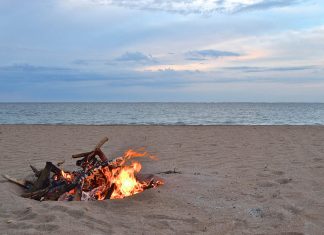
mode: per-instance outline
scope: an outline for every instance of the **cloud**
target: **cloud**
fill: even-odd
[[[249,4],[238,6],[235,10],[235,12],[239,12],[255,10],[261,10],[279,7],[284,7],[298,4],[302,2],[304,2],[300,0],[262,0],[264,1],[260,1],[253,4]]]
[[[247,72],[249,73],[260,72],[283,72],[296,71],[300,71],[316,69],[318,67],[316,66],[297,66],[279,67],[262,67],[244,66],[239,66],[235,67],[227,67],[223,69],[228,70]]]
[[[176,86],[180,86],[184,87],[199,83],[232,83],[243,82],[247,83],[278,82],[286,83],[309,82],[322,80],[321,74],[311,77],[308,71],[305,77],[303,74],[295,75],[281,73],[288,71],[307,71],[313,69],[323,69],[322,67],[314,66],[278,67],[251,67],[247,66],[237,67],[225,67],[219,70],[205,72],[201,71],[162,69],[154,71],[136,71],[128,69],[117,70],[104,73],[89,71],[82,71],[71,68],[50,67],[36,66],[26,64],[21,65],[13,65],[4,67],[0,67],[0,82],[6,82],[19,84],[22,82],[27,82],[30,84],[44,83],[49,84],[60,82],[76,83],[91,82],[104,82],[114,87],[127,87],[132,86],[155,87],[163,86],[171,88]],[[259,72],[258,76],[243,76],[237,77],[227,73],[226,71],[254,73]],[[278,77],[271,77],[270,72],[279,72],[282,74]]]
[[[146,55],[140,52],[127,52],[123,54],[115,59],[115,61],[126,62],[131,62],[148,63],[153,63],[157,61],[150,55]]]
[[[95,65],[104,65],[117,66],[118,63],[123,62],[131,63],[132,65],[139,64],[150,64],[157,63],[157,60],[150,55],[147,55],[143,53],[139,52],[127,52],[115,58],[107,59],[77,59],[72,61],[73,66],[74,65],[82,66]]]
[[[298,4],[306,0],[163,0],[165,1],[157,0],[138,0],[136,1],[132,0],[88,0],[97,4],[101,4],[114,5],[128,8],[144,10],[166,11],[167,12],[185,14],[210,14],[216,12],[226,12],[231,13],[240,12],[248,10],[259,10],[272,8],[279,7],[283,7]]]
[[[2,100],[15,101],[31,100],[34,101],[87,101],[91,100],[130,101],[139,100],[143,101],[152,100],[160,101],[164,99],[171,101],[179,100],[188,101],[193,100],[197,101],[196,95],[209,102],[216,97],[213,96],[218,89],[224,93],[219,98],[223,100],[233,99],[236,97],[226,95],[231,88],[238,91],[237,93],[246,92],[246,94],[253,94],[262,100],[264,96],[259,94],[258,90],[254,92],[245,87],[256,86],[263,90],[267,90],[270,84],[280,87],[286,86],[290,88],[299,86],[304,93],[308,90],[302,87],[318,86],[317,94],[319,100],[323,100],[323,93],[324,83],[321,74],[311,74],[306,70],[306,74],[300,73],[282,73],[277,76],[273,76],[267,71],[263,73],[253,74],[248,74],[238,77],[221,70],[205,72],[180,70],[178,71],[170,69],[166,70],[150,71],[137,71],[124,69],[119,71],[111,71],[107,73],[100,73],[97,71],[81,71],[68,68],[50,67],[37,66],[25,64],[23,65],[15,65],[4,67],[0,67],[0,94]],[[280,71],[284,69],[289,70],[308,69],[302,67],[272,67],[271,69]],[[242,74],[239,67],[233,68],[238,71],[240,75]],[[256,67],[264,70],[267,67]],[[243,95],[242,98],[247,97]]]
[[[77,59],[77,60],[72,61],[72,64],[78,65],[82,65],[80,66],[85,65],[89,65],[90,61],[88,60],[81,59]]]
[[[85,66],[100,64],[104,65],[107,64],[112,63],[112,61],[107,59],[77,59],[70,62],[74,65],[83,66]]]
[[[41,66],[37,66],[25,63],[21,64],[14,64],[7,66],[0,66],[0,71],[17,72],[69,72],[73,71],[72,69],[63,67]]]
[[[236,56],[240,56],[240,54],[233,52],[225,51],[213,50],[209,49],[211,50],[200,50],[190,51],[186,53],[185,54],[186,59],[189,60],[198,60],[198,61],[202,60],[213,59],[221,57],[227,57]]]

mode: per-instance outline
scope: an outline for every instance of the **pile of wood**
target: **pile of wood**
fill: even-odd
[[[115,194],[114,198],[122,198],[142,191],[146,189],[156,187],[163,184],[163,180],[151,175],[142,175],[135,171],[136,184],[130,193],[123,195],[123,190],[117,187],[123,187],[114,181],[120,172],[125,169],[133,169],[129,166],[125,165],[126,159],[121,157],[111,160],[109,160],[100,148],[109,140],[106,136],[97,144],[93,150],[78,154],[72,155],[72,158],[77,159],[76,164],[80,169],[69,172],[65,172],[60,168],[61,162],[56,165],[51,162],[46,162],[44,169],[40,170],[33,166],[30,166],[35,176],[35,181],[23,180],[18,180],[7,175],[3,175],[6,179],[23,187],[25,191],[22,195],[22,197],[43,201],[44,200],[79,201],[84,200],[99,200],[110,199],[114,192]]]

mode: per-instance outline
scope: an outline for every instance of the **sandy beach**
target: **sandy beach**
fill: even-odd
[[[24,125],[0,125],[0,174],[7,174],[17,178],[24,178],[31,173],[29,163],[41,169],[47,161],[58,162],[65,159],[64,169],[75,169],[74,162],[70,155],[91,149],[102,136],[107,136],[111,139],[102,149],[109,157],[113,158],[130,148],[146,147],[149,152],[156,155],[160,160],[142,159],[144,173],[153,173],[165,179],[165,185],[125,199],[88,202],[40,202],[20,197],[21,188],[0,178],[0,234],[283,234],[295,235],[302,234],[324,234],[324,126],[78,126]],[[158,174],[175,168],[182,174]]]

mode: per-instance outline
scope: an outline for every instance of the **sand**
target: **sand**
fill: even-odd
[[[0,234],[7,234],[291,234],[324,234],[324,127],[316,126],[58,126],[36,125],[1,125],[0,130],[0,174],[8,174],[17,178],[23,178],[30,173],[29,162],[41,169],[47,160],[55,162],[65,159],[64,168],[68,170],[74,167],[74,161],[70,158],[71,154],[89,150],[103,135],[111,138],[103,149],[111,158],[130,148],[146,147],[150,152],[158,156],[158,161],[142,159],[144,173],[158,173],[176,168],[182,174],[157,174],[167,181],[164,186],[121,200],[115,200],[88,202],[41,202],[20,198],[21,188],[1,178],[0,182]]]

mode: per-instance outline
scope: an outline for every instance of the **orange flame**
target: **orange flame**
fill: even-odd
[[[64,172],[62,169],[61,172],[62,177],[69,181],[73,180],[72,179],[72,174],[67,172]]]
[[[140,181],[136,178],[136,174],[140,172],[142,168],[141,163],[132,160],[130,164],[126,164],[133,158],[144,157],[148,157],[152,159],[158,159],[154,156],[150,155],[146,152],[138,152],[131,149],[126,151],[123,156],[117,158],[107,166],[101,167],[95,170],[89,175],[84,179],[82,186],[82,192],[87,195],[88,198],[94,198],[98,200],[103,200],[107,198],[107,194],[109,199],[119,199],[133,195],[141,192],[150,187],[155,187],[164,183],[162,181],[158,181],[152,184],[152,182]],[[71,182],[75,176],[68,172],[64,172],[62,169],[61,175],[64,179]],[[77,193],[77,190],[72,190],[67,194],[72,195]]]
[[[138,173],[141,169],[142,165],[138,162],[134,162],[129,166],[124,166],[118,169],[118,168],[113,170],[113,176],[111,180],[113,180],[111,182],[115,184],[115,189],[113,193],[110,198],[113,199],[123,198],[144,191],[144,187],[148,185],[140,182],[136,179],[135,174]]]

